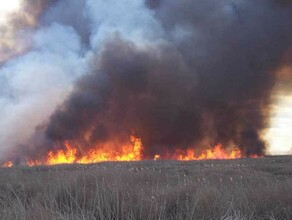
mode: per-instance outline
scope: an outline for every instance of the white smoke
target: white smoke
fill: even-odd
[[[20,56],[14,57],[4,63],[0,68],[0,160],[6,159],[22,144],[26,143],[34,133],[37,126],[46,122],[59,104],[63,102],[71,90],[74,83],[81,75],[86,74],[91,55],[97,53],[104,41],[111,37],[118,35],[124,39],[133,41],[142,46],[155,40],[157,41],[162,32],[158,24],[153,17],[150,10],[145,7],[143,0],[106,1],[102,0],[77,0],[73,1],[61,0],[47,9],[40,18],[39,25],[33,33],[30,29],[31,38],[26,41],[16,42],[26,48],[29,41],[30,50]]]
[[[62,102],[75,79],[86,71],[85,59],[80,55],[82,49],[80,39],[72,27],[68,27],[53,23],[50,27],[39,29],[35,34],[33,42],[34,44],[30,52],[22,56],[9,61],[0,70],[1,84],[5,84],[0,97],[0,113],[1,117],[0,126],[0,141],[1,151],[9,149],[27,140],[34,131],[35,127],[49,117],[59,103]]]
[[[191,65],[191,70],[196,74],[196,63],[208,73],[213,64],[217,72],[218,66],[225,64],[222,60],[227,60],[223,55],[233,54],[238,49],[245,54],[249,54],[248,48],[260,39],[278,39],[274,35],[277,25],[286,18],[290,18],[290,9],[283,16],[281,9],[271,10],[272,0],[267,3],[239,0],[218,1],[213,0],[207,1],[184,1],[184,7],[179,7],[176,0],[161,0],[161,2],[167,3],[166,7],[151,10],[145,6],[145,0],[38,0],[40,9],[47,8],[41,14],[37,22],[31,19],[18,26],[13,22],[13,37],[8,39],[14,41],[8,55],[0,48],[0,57],[13,57],[0,65],[0,160],[4,160],[23,144],[27,142],[34,133],[36,126],[46,123],[59,104],[63,102],[71,91],[76,80],[88,72],[91,67],[92,59],[97,54],[101,53],[105,42],[117,36],[124,40],[133,42],[136,47],[152,47],[163,43],[172,44],[172,49],[183,51]],[[233,70],[233,61],[235,70],[240,63],[240,70],[248,72],[248,57],[235,56],[229,67]],[[278,28],[284,33],[289,32],[285,21],[282,27]],[[20,9],[21,16],[15,13],[16,20],[20,21],[24,16]],[[22,0],[28,4],[33,4],[34,1]],[[238,46],[235,50],[232,45]],[[246,61],[247,65],[241,64]],[[262,26],[267,23],[267,27]],[[255,34],[245,34],[252,32]]]

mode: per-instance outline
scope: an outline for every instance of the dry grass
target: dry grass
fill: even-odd
[[[78,165],[47,167],[37,167],[29,168],[25,167],[5,168],[0,169],[0,218],[7,220],[35,220],[66,219],[70,220],[89,219],[177,219],[185,220],[194,219],[246,220],[251,219],[271,219],[287,220],[292,219],[292,157],[279,157],[277,158],[253,159],[247,159],[231,161],[209,161],[187,162],[163,161],[152,161],[124,163],[103,163],[84,166]]]

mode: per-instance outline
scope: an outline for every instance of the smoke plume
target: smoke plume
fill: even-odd
[[[184,1],[168,0],[124,0],[120,1],[84,0],[68,1],[70,0],[48,1],[42,0],[46,7],[42,7],[37,24],[31,32],[30,47],[22,55],[6,60],[0,70],[0,111],[2,119],[0,123],[0,144],[3,155],[18,157],[25,154],[35,157],[69,140],[84,149],[113,140],[123,143],[127,142],[131,134],[141,138],[144,146],[144,158],[151,158],[157,153],[162,155],[173,152],[177,149],[200,148],[220,143],[224,146],[237,146],[247,155],[261,155],[265,153],[266,144],[262,137],[263,131],[268,128],[273,89],[277,80],[276,71],[280,66],[292,43],[292,6],[289,1],[231,0],[188,0]]]

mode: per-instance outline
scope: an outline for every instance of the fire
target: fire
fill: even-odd
[[[102,146],[96,146],[86,151],[83,151],[76,146],[71,144],[68,140],[64,144],[64,148],[54,151],[49,151],[45,157],[40,160],[28,160],[25,164],[29,166],[46,165],[69,164],[87,164],[100,162],[105,161],[138,161],[146,159],[143,154],[143,147],[142,140],[134,136],[131,136],[129,142],[129,143],[117,148],[113,147],[115,144],[105,144]],[[167,152],[163,155],[156,154],[153,156],[153,160],[168,159],[178,160],[182,161],[199,160],[226,159],[237,159],[245,157],[238,148],[234,148],[227,150],[220,145],[218,145],[212,148],[202,151],[199,155],[195,150],[191,148],[185,150],[179,149],[171,153]],[[12,167],[14,162],[8,161],[1,167]],[[251,158],[257,158],[257,155],[252,155]]]
[[[188,149],[185,151],[177,150],[176,155],[176,159],[185,161],[192,160],[202,160],[221,159],[237,159],[242,158],[242,154],[240,150],[238,148],[234,148],[230,151],[229,152],[222,148],[222,145],[217,145],[212,149],[208,149],[204,151],[198,156],[196,156],[196,154],[194,150],[192,149]]]
[[[73,146],[68,142],[65,142],[65,149],[57,150],[56,152],[52,151],[49,152],[44,162],[39,161],[31,160],[26,164],[30,166],[41,165],[45,165],[68,164],[72,164],[76,163],[81,164],[87,164],[100,162],[105,161],[137,161],[142,160],[142,144],[141,139],[131,136],[130,141],[132,143],[122,146],[118,151],[113,151],[112,148],[106,146],[99,148],[95,147],[90,149],[89,151],[84,154],[77,148]]]
[[[4,167],[5,167],[9,168],[13,166],[13,162],[11,161],[9,161],[5,163],[1,166]]]
[[[158,160],[162,157],[158,154],[154,155],[154,160]]]

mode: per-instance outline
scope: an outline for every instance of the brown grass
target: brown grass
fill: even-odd
[[[0,219],[10,220],[43,220],[58,219],[62,220],[97,219],[179,219],[183,220],[198,219],[243,220],[253,219],[286,220],[292,219],[292,157],[272,157],[261,159],[246,159],[230,161],[207,161],[187,162],[165,161],[152,161],[121,163],[103,163],[91,165],[69,165],[50,167],[24,167],[4,168],[0,169]]]

